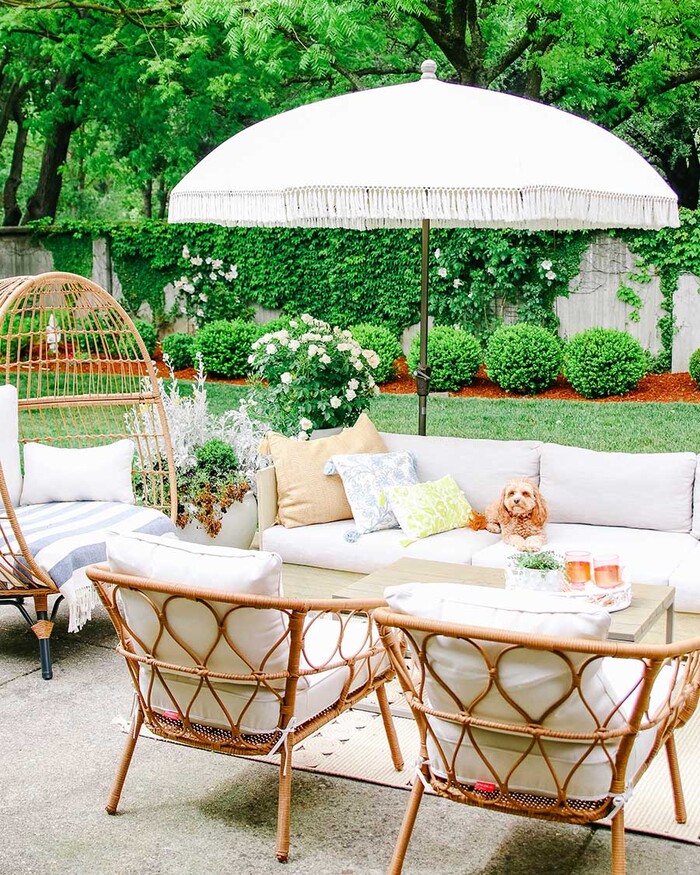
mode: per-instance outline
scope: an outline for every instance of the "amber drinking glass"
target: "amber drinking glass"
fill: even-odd
[[[572,588],[583,588],[592,578],[592,569],[591,554],[584,551],[569,551],[565,553],[565,567],[566,577],[569,583]]]
[[[602,554],[595,557],[593,561],[594,571],[594,579],[597,586],[606,589],[610,589],[618,586],[622,583],[619,556],[616,554]]]

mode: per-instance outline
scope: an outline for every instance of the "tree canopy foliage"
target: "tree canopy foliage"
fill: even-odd
[[[597,122],[630,142],[658,167],[687,207],[697,209],[700,190],[700,0],[499,0],[154,0],[0,0],[0,183],[3,187],[4,225],[55,216],[118,219],[164,215],[168,193],[176,181],[217,144],[244,127],[282,109],[330,95],[414,78],[424,57],[436,58],[442,79],[505,91],[558,106]]]

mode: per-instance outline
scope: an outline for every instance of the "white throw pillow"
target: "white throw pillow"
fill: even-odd
[[[611,617],[603,609],[575,600],[534,592],[521,592],[455,584],[425,584],[415,583],[386,588],[384,595],[390,607],[398,612],[452,623],[562,638],[606,639]],[[499,658],[499,676],[501,687],[511,699],[534,719],[543,718],[543,726],[564,731],[588,731],[596,726],[588,708],[575,693],[559,701],[571,687],[572,672],[565,658],[550,651],[515,649]],[[432,670],[426,680],[429,699],[436,709],[454,713],[461,707],[439,682],[440,677],[455,694],[462,708],[483,719],[519,724],[528,722],[494,687],[489,688],[490,680],[485,661],[474,645],[462,640],[434,635],[426,644]],[[615,695],[607,687],[602,671],[603,659],[590,662],[582,677],[582,689],[588,705],[598,717],[606,718],[614,707]],[[484,645],[480,643],[492,664],[508,646],[497,642]],[[578,670],[589,657],[584,654],[568,653],[573,669]],[[425,641],[426,634],[413,632],[419,644]]]
[[[19,504],[22,487],[22,481],[18,435],[18,401],[17,390],[13,385],[7,384],[0,387],[0,461],[13,507]]]
[[[20,504],[25,505],[55,502],[86,501],[120,502],[133,504],[132,469],[135,446],[131,439],[123,439],[110,444],[85,448],[68,448],[56,447],[34,442],[27,443],[24,448],[24,462],[25,474]]]

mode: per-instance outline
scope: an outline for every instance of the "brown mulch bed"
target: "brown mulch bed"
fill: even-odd
[[[651,374],[642,379],[638,388],[624,395],[595,400],[605,402],[630,401],[645,402],[673,402],[680,401],[700,403],[700,390],[687,372],[683,373],[671,373]],[[489,380],[483,365],[478,372],[472,385],[448,394],[457,397],[508,398],[533,397],[540,399],[584,401],[588,400],[573,390],[562,376],[558,378],[554,386],[535,396],[521,396],[506,392]],[[380,387],[381,393],[394,394],[415,394],[415,380],[409,373],[405,358],[401,357],[397,363],[397,376],[395,380]],[[154,357],[159,376],[168,378],[169,372],[163,363],[158,349]],[[186,380],[195,380],[197,375],[193,367],[176,372],[176,378]],[[207,376],[207,381],[212,383],[221,382],[242,385],[246,384],[246,379],[226,379]]]

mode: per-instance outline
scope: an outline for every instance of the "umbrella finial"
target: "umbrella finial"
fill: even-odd
[[[423,62],[421,66],[421,70],[422,74],[421,79],[437,79],[436,73],[437,65],[435,61],[430,59],[428,59]]]

